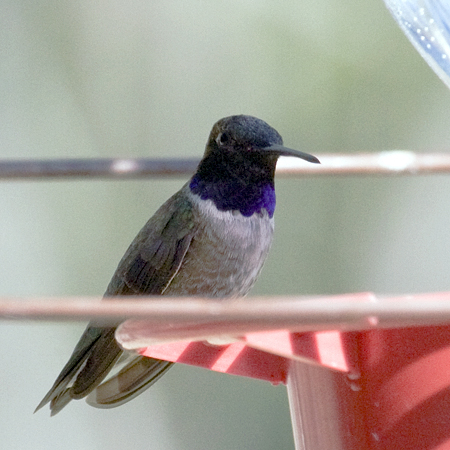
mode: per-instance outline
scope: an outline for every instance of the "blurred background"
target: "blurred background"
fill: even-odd
[[[0,0],[0,158],[131,157],[201,157],[212,124],[223,116],[245,113],[264,119],[281,133],[287,146],[313,153],[409,149],[422,152],[450,150],[450,93],[401,33],[381,0],[319,0],[309,2],[299,0],[157,1],[44,1]],[[83,330],[85,324],[1,322],[0,340],[3,358],[0,368],[0,435],[4,449],[150,449],[155,450],[292,449],[293,443],[285,388],[178,365],[145,394],[115,410],[95,410],[79,400],[51,420],[46,409],[33,416],[33,410],[54,381]],[[252,294],[328,294],[371,290],[380,293],[401,293],[449,290],[450,242],[450,176],[441,175],[414,177],[309,177],[277,180],[276,232],[272,253]],[[166,180],[112,181],[17,181],[0,183],[0,296],[36,296],[101,295],[129,243],[155,209],[185,182],[187,178]]]

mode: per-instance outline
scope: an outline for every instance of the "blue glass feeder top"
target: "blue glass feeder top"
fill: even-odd
[[[385,0],[386,5],[403,31],[417,50],[447,86],[450,88],[450,0]]]

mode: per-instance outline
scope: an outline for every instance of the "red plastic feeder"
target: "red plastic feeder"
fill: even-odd
[[[265,380],[274,384],[287,383],[296,445],[296,449],[315,450],[331,449],[336,450],[395,450],[399,449],[450,450],[450,326],[422,326],[364,331],[325,331],[298,333],[282,330],[248,333],[229,345],[217,346],[202,342],[180,342],[141,348],[139,353],[145,356],[198,366],[221,372]],[[448,304],[449,293],[414,296],[419,307],[411,317],[420,324],[432,317],[436,324],[438,304],[432,305],[432,301]],[[400,298],[380,301],[381,310],[390,304],[397,311],[408,309],[408,305],[402,305]],[[430,315],[421,314],[422,304],[429,306]],[[368,295],[362,293],[360,300],[367,303]],[[395,315],[379,315],[391,321]],[[372,326],[379,326],[377,320],[373,320]]]

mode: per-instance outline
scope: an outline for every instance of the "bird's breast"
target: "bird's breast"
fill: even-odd
[[[191,243],[179,270],[164,292],[165,295],[194,295],[214,297],[235,297],[245,295],[251,288],[255,282],[266,259],[272,240],[274,223],[266,211],[246,217],[238,212],[230,211],[219,211],[211,200],[201,200],[197,195],[189,194],[194,208],[197,231]]]

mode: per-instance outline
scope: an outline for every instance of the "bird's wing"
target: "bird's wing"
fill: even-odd
[[[181,191],[170,198],[145,225],[131,244],[121,261],[105,293],[106,297],[121,295],[161,295],[179,269],[196,230],[192,205]],[[38,406],[36,411],[49,402],[53,415],[60,411],[71,399],[79,399],[89,394],[102,382],[119,358],[122,352],[114,337],[115,327],[100,327],[90,323],[82,336],[68,362],[61,372],[53,386]],[[148,387],[172,365],[165,361],[153,360],[145,361],[145,358],[138,356],[113,378],[119,381],[117,392],[111,392],[112,382],[106,385],[98,399],[107,402],[103,404],[91,399],[90,404],[101,407],[116,406],[129,400]]]
[[[123,257],[106,291],[105,296],[118,295],[161,295],[178,271],[196,230],[192,203],[180,191],[167,201],[147,223],[136,237]]]

